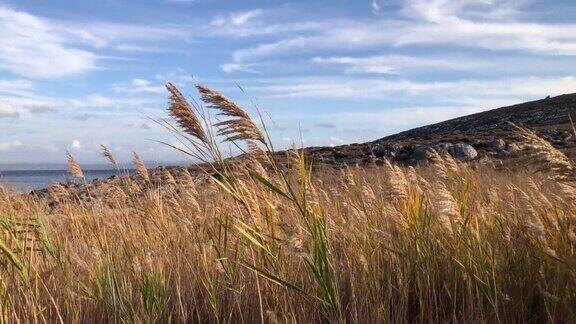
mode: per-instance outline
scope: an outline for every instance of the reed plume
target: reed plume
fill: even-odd
[[[176,185],[176,181],[169,169],[165,168],[163,168],[161,176],[162,182],[162,183],[170,186],[174,186]]]
[[[576,204],[576,188],[575,186],[559,182],[558,185],[560,189],[560,192],[564,198],[568,201],[575,202]]]
[[[521,138],[529,144],[533,151],[530,157],[532,160],[530,163],[537,166],[539,171],[549,171],[554,174],[553,178],[557,180],[572,182],[576,182],[576,168],[571,160],[547,141],[539,136],[534,132],[526,128],[511,124]]]
[[[68,169],[70,173],[73,177],[81,178],[85,178],[82,170],[80,166],[73,156],[69,151],[67,151]]]
[[[391,164],[387,159],[386,164],[388,171],[388,184],[390,192],[390,198],[397,201],[406,199],[408,194],[407,190],[408,184],[406,177],[403,171],[396,165]]]
[[[190,173],[187,169],[183,169],[180,171],[179,178],[179,182],[183,188],[184,188],[188,191],[194,194],[198,194],[196,187],[196,185],[194,179]]]
[[[268,163],[271,162],[267,152],[260,147],[255,141],[249,140],[245,142],[247,143],[248,152],[250,155],[258,160],[261,160]]]
[[[48,193],[50,198],[56,201],[60,202],[64,200],[65,198],[69,196],[69,192],[68,191],[65,187],[60,184],[54,184],[48,188]]]
[[[291,169],[298,170],[300,166],[301,160],[301,156],[299,151],[294,145],[292,148],[286,151],[288,164]]]
[[[170,82],[166,84],[166,89],[170,92],[168,112],[175,119],[180,127],[188,134],[195,137],[204,143],[209,142],[201,124],[192,107],[175,85]]]
[[[231,119],[214,124],[219,130],[218,135],[226,137],[226,141],[245,140],[251,140],[258,141],[265,143],[264,136],[246,112],[236,104],[217,91],[213,90],[201,85],[197,85],[196,87],[201,95],[201,99],[207,104],[209,108],[215,109],[220,111],[219,115],[233,118]]]
[[[116,168],[118,168],[118,165],[112,153],[109,149],[109,148],[102,144],[101,143],[100,148],[102,153],[104,157],[108,159],[111,164]]]
[[[447,153],[446,152],[443,156],[443,163],[446,169],[451,172],[454,173],[458,173],[460,170],[458,162],[449,154]]]
[[[133,152],[133,161],[137,175],[145,181],[148,182],[150,179],[148,170],[143,161],[140,157],[136,152]]]
[[[458,204],[446,186],[442,181],[438,181],[436,187],[435,198],[434,202],[439,213],[438,220],[441,226],[450,233],[453,233],[452,223],[460,217],[460,213]]]

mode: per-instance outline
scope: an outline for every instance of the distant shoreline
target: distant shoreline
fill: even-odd
[[[0,183],[5,184],[19,191],[26,192],[45,189],[56,183],[65,183],[78,182],[78,180],[73,178],[66,169],[58,169],[54,170],[0,170]],[[86,178],[84,179],[87,183],[92,182],[95,180],[104,180],[116,175],[129,175],[134,173],[134,169],[124,169],[116,170],[109,167],[106,169],[89,169],[83,170]]]

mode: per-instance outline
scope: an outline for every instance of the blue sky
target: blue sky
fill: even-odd
[[[307,145],[335,145],[376,139],[409,128],[497,107],[558,94],[576,92],[576,1],[498,0],[386,0],[276,1],[168,0],[126,1],[0,0],[0,163],[37,162],[63,162],[68,148],[84,163],[101,162],[98,144],[108,145],[119,160],[128,161],[131,151],[137,151],[148,161],[179,161],[183,156],[151,140],[174,141],[166,132],[148,119],[166,117],[166,93],[163,86],[168,80],[177,83],[184,93],[195,96],[193,84],[201,83],[221,91],[255,114],[253,101],[273,120],[268,122],[276,147],[287,147],[294,141]],[[247,91],[243,95],[236,86],[237,82]]]

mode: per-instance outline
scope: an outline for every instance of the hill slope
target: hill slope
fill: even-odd
[[[445,151],[467,160],[473,160],[489,157],[505,159],[521,149],[516,136],[509,124],[510,122],[527,127],[534,130],[568,155],[572,157],[576,156],[576,143],[569,117],[570,113],[576,116],[576,93],[574,93],[495,109],[461,117],[430,125],[413,129],[379,139],[368,143],[345,145],[332,148],[318,147],[305,149],[312,158],[325,163],[335,164],[365,163],[376,162],[386,158],[405,164],[413,164],[426,160],[428,148],[433,148],[439,151]],[[478,154],[461,155],[463,149],[470,154],[470,145]]]

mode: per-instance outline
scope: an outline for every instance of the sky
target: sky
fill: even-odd
[[[120,161],[128,161],[133,150],[148,161],[167,162],[184,160],[181,154],[157,141],[176,142],[170,133],[153,121],[166,117],[167,95],[164,85],[170,80],[191,98],[198,98],[193,85],[200,83],[220,91],[241,105],[254,117],[261,110],[275,146],[280,149],[291,146],[336,145],[373,140],[407,129],[502,106],[576,91],[576,0],[541,1],[531,0],[321,0],[315,1],[129,0],[0,0],[0,163],[64,163],[66,150],[70,150],[82,164],[104,162],[98,147],[106,144]]]

